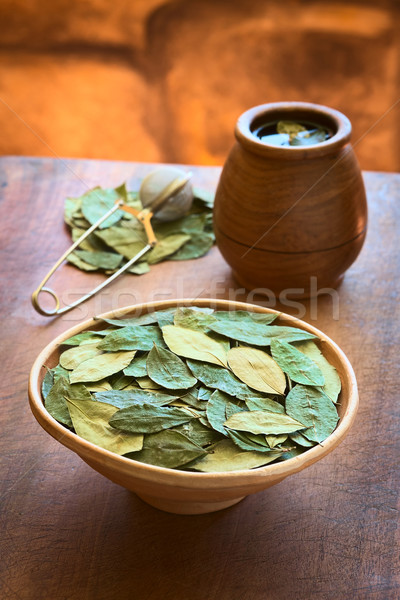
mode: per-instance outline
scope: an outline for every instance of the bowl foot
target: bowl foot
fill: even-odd
[[[210,502],[202,501],[198,502],[194,501],[183,501],[171,499],[167,499],[150,496],[143,494],[135,494],[141,499],[148,504],[160,510],[176,514],[185,514],[189,515],[210,513],[225,509],[234,505],[241,501],[244,497],[214,502]]]

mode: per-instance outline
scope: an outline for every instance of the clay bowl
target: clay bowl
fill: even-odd
[[[299,456],[282,462],[255,469],[210,474],[180,471],[148,465],[120,456],[88,442],[65,428],[49,415],[44,406],[41,394],[41,385],[45,372],[45,365],[50,368],[57,365],[63,341],[71,336],[88,329],[101,329],[104,325],[96,319],[88,320],[70,329],[52,341],[37,357],[32,368],[29,381],[29,397],[31,409],[39,424],[56,440],[79,455],[88,465],[112,481],[134,492],[147,503],[162,510],[179,514],[193,514],[213,512],[233,505],[248,495],[263,490],[304,469],[328,454],[342,441],[353,423],[358,405],[357,385],[353,370],[347,358],[337,345],[319,330],[293,317],[281,313],[275,323],[298,327],[317,335],[320,340],[320,347],[325,356],[336,368],[342,381],[342,389],[339,408],[340,419],[336,430],[321,444],[312,448]],[[175,300],[155,302],[128,307],[100,316],[110,318],[121,318],[172,307],[193,305],[221,310],[246,310],[264,313],[277,311],[249,304],[224,300],[198,299],[194,300]]]

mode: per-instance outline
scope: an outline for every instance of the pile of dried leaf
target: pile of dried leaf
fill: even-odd
[[[109,327],[100,331],[85,331],[63,342],[71,348],[62,352],[58,366],[46,373],[42,389],[46,409],[53,417],[85,439],[115,453],[153,465],[204,472],[217,472],[253,468],[294,457],[326,439],[336,427],[338,420],[336,405],[341,387],[339,376],[320,351],[313,335],[301,329],[271,324],[276,315],[241,311],[229,312],[194,307],[163,310],[124,320],[106,320]]]
[[[201,257],[211,248],[215,240],[212,225],[213,195],[206,191],[194,188],[194,199],[192,207],[188,214],[172,222],[159,222],[155,216],[152,220],[152,225],[159,243],[140,260],[126,271],[140,276],[149,271],[150,265],[166,260],[187,260]],[[68,261],[84,271],[95,271],[102,270],[108,274],[114,272],[146,246],[147,240],[142,224],[133,216],[123,211],[117,211],[101,224],[99,228],[80,244],[79,248],[69,255]],[[127,205],[140,210],[142,208],[138,192],[127,190],[125,184],[117,188],[111,189],[94,188],[77,199],[69,197],[65,200],[64,219],[70,228],[73,241],[78,240],[80,236],[112,207],[118,199],[122,199]]]

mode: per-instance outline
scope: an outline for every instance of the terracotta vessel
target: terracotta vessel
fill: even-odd
[[[236,142],[226,160],[216,193],[214,219],[217,243],[224,258],[232,268],[237,281],[247,289],[272,290],[276,295],[286,289],[294,297],[309,297],[323,288],[336,287],[361,250],[366,235],[367,213],[365,190],[358,162],[350,144],[351,124],[343,114],[328,107],[306,103],[289,102],[256,106],[240,116],[235,129]],[[275,146],[262,141],[255,133],[261,126],[281,120],[316,124],[331,131],[331,137],[323,142],[308,146]]]
[[[52,368],[58,363],[63,341],[79,332],[105,328],[100,318],[91,319],[72,328],[52,341],[38,356],[32,368],[29,383],[29,396],[31,409],[39,424],[57,441],[76,453],[91,467],[112,481],[134,492],[150,505],[171,513],[190,514],[213,512],[233,505],[248,495],[265,489],[300,471],[316,462],[332,451],[345,437],[353,423],[358,405],[357,384],[353,370],[345,355],[335,343],[317,329],[291,316],[279,313],[276,324],[299,327],[318,336],[320,349],[328,360],[337,370],[342,382],[342,389],[339,399],[338,410],[340,418],[337,428],[325,441],[295,458],[256,469],[217,473],[195,473],[163,468],[142,463],[113,453],[85,440],[61,425],[45,409],[41,393],[41,385],[46,371],[45,366]],[[106,318],[121,318],[172,307],[193,305],[221,310],[246,310],[263,313],[277,313],[273,310],[240,302],[209,299],[175,300],[155,302],[125,308],[102,316]]]

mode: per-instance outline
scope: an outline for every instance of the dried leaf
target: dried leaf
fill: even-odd
[[[230,429],[242,431],[248,431],[255,434],[265,434],[263,435],[288,433],[302,429],[308,426],[285,414],[273,413],[269,411],[250,411],[246,412],[241,412],[233,415],[223,424]]]
[[[203,233],[193,233],[183,246],[169,258],[174,261],[186,260],[199,258],[203,256],[210,250],[214,243],[215,239],[214,234],[202,232]]]
[[[220,433],[225,436],[227,436],[227,432],[224,426],[226,419],[226,396],[220,391],[216,390],[211,396],[207,404],[206,409],[206,413],[208,421],[214,430]]]
[[[175,253],[180,248],[190,239],[190,235],[186,234],[178,233],[180,234],[173,234],[164,238],[158,242],[156,246],[149,252],[146,258],[149,264],[155,264],[161,261]]]
[[[270,355],[261,350],[248,347],[237,347],[231,349],[228,354],[228,364],[236,376],[250,387],[262,392],[283,395],[286,388],[286,380],[285,375],[279,366]]]
[[[130,363],[136,351],[131,351],[129,352],[110,352],[99,355],[83,362],[72,371],[70,375],[70,382],[73,383],[98,381],[122,370]]]
[[[145,436],[143,448],[140,452],[133,453],[129,453],[127,457],[141,462],[166,468],[178,468],[183,466],[197,458],[206,454],[205,450],[181,433],[173,430],[167,430]]]
[[[77,250],[76,249],[75,254],[78,258],[95,267],[101,269],[111,270],[116,269],[119,267],[123,258],[122,255],[109,252],[99,251]]]
[[[134,433],[153,433],[176,426],[189,421],[194,417],[188,410],[178,408],[165,406],[159,406],[144,403],[140,405],[135,404],[117,411],[112,417],[109,422],[112,427]]]
[[[215,316],[206,312],[191,309],[191,308],[182,307],[177,309],[174,316],[174,323],[176,326],[191,329],[205,333],[209,332],[209,324],[215,321]]]
[[[95,223],[109,210],[115,205],[115,203],[120,197],[116,190],[96,188],[83,195],[82,199],[81,209],[84,216],[91,225]],[[107,228],[118,222],[123,217],[123,211],[118,210],[105,220],[98,228],[103,229]]]
[[[228,365],[224,346],[203,333],[202,332],[175,326],[166,326],[162,328],[164,339],[171,351],[180,356],[204,361],[224,366]]]
[[[285,373],[295,382],[307,385],[322,386],[325,382],[324,376],[318,366],[309,358],[290,344],[282,340],[273,340],[271,344],[271,350],[272,356]]]
[[[289,341],[295,341],[307,339],[315,339],[314,335],[297,328],[282,326],[265,325],[262,323],[256,323],[237,321],[218,320],[214,323],[210,324],[210,329],[224,336],[237,341],[257,346],[270,346],[271,340],[277,338]]]
[[[128,376],[139,377],[145,377],[147,374],[146,364],[148,353],[146,353],[137,357],[135,356],[131,363],[124,370],[124,374]]]
[[[125,408],[134,404],[153,404],[161,406],[169,404],[177,398],[178,396],[174,394],[167,394],[156,390],[151,392],[138,388],[132,388],[128,390],[114,390],[97,393],[95,395],[95,400],[101,402],[107,403],[119,408]]]
[[[321,443],[333,432],[339,419],[335,406],[327,395],[320,390],[309,386],[296,385],[289,393],[286,398],[285,405],[286,411],[292,418],[300,420],[306,428],[301,432],[308,440]]]
[[[77,435],[105,449],[120,455],[130,452],[141,450],[143,443],[143,434],[122,433],[111,427],[108,422],[117,409],[113,406],[90,400],[80,400],[67,398],[67,404],[71,417],[73,426]]]
[[[98,342],[93,342],[95,343],[86,344],[79,346],[75,346],[63,352],[60,356],[59,363],[64,369],[71,370],[75,369],[79,365],[83,362],[102,353],[102,352],[98,347]]]
[[[325,382],[321,389],[324,391],[332,401],[336,403],[341,389],[341,383],[340,378],[336,370],[326,359],[315,343],[311,341],[304,341],[296,344],[296,348],[310,358],[319,368],[324,376]]]
[[[71,385],[65,377],[60,377],[50,390],[45,400],[45,407],[49,414],[62,424],[72,427],[72,422],[65,398],[67,397],[74,400],[78,400],[87,401],[91,400],[90,394],[84,385],[79,384]]]
[[[165,346],[159,327],[151,326],[142,327],[138,325],[131,325],[118,330],[114,331],[107,335],[99,345],[99,349],[114,352],[120,350],[131,350],[150,351],[155,342],[158,346]]]
[[[149,353],[146,364],[148,376],[155,382],[161,386],[168,389],[187,389],[192,387],[197,383],[197,379],[193,376],[187,366],[177,355],[170,351],[154,345]]]
[[[224,439],[217,443],[212,447],[212,451],[203,458],[190,465],[193,470],[204,472],[214,472],[233,471],[246,469],[251,469],[265,465],[271,462],[280,456],[282,452],[268,452],[268,453],[248,451],[243,451],[229,439]]]

